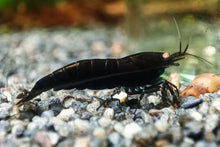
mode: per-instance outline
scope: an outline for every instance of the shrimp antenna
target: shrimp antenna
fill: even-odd
[[[179,39],[180,45],[180,51],[179,51],[181,54],[182,49],[181,36],[180,30],[177,22],[174,16],[173,15],[173,20],[175,24],[177,31]]]

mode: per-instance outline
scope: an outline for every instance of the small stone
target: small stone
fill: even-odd
[[[54,112],[51,110],[47,110],[49,111],[44,111],[41,115],[41,117],[49,118],[54,117]]]
[[[75,128],[79,131],[85,132],[89,130],[89,125],[88,121],[80,119],[76,119],[74,122],[74,124]]]
[[[89,120],[92,116],[92,114],[91,113],[86,111],[87,112],[83,112],[81,118],[81,119],[85,120]]]
[[[59,98],[54,97],[50,97],[49,100],[49,109],[53,111],[54,111],[55,116],[59,114],[62,109],[62,106]]]
[[[67,97],[69,98],[65,98],[63,101],[63,106],[64,108],[68,108],[72,106],[72,103],[76,101],[73,97]]]
[[[122,123],[117,123],[114,125],[114,129],[119,133],[122,134],[124,131],[124,125],[123,127]]]
[[[149,113],[151,116],[156,116],[156,117],[160,116],[160,114],[161,110],[155,109],[151,109],[150,108]]]
[[[127,100],[128,94],[122,91],[118,94],[117,92],[114,96],[113,94],[113,98],[121,100],[120,101],[120,103],[125,102],[126,98]]]
[[[220,113],[220,98],[216,98],[218,99],[213,100],[209,109],[209,113]]]
[[[127,124],[124,129],[123,134],[124,137],[132,139],[130,138],[132,138],[137,134],[142,131],[142,128],[140,126],[133,122],[134,123]]]
[[[96,102],[93,102],[87,105],[87,109],[86,107],[87,111],[88,111],[92,114],[94,114],[99,106],[100,106],[100,102],[98,101],[94,101]]]
[[[39,112],[47,111],[49,107],[49,101],[47,100],[41,100],[41,101],[37,103],[37,108]]]
[[[158,96],[152,95],[151,95],[147,97],[148,103],[154,103],[152,104],[157,105],[162,102],[161,101],[161,100]]]
[[[105,133],[106,134],[104,129],[100,127],[99,128],[95,128],[93,132],[93,135],[97,138],[101,139],[105,137]]]
[[[184,139],[180,146],[181,147],[193,147],[195,142],[194,143],[193,139],[186,137],[184,137]]]
[[[52,147],[53,146],[49,137],[48,133],[45,131],[39,131],[35,134],[34,139],[39,145],[40,143],[40,146],[47,147]]]
[[[69,108],[67,109],[60,110],[62,111],[56,116],[59,118],[63,120],[64,121],[68,121],[71,117],[72,116],[76,113],[75,112],[72,108]]]
[[[118,147],[122,146],[123,142],[122,141],[122,137],[118,134],[120,133],[114,132],[112,133],[108,136],[108,140],[109,144],[108,146],[118,146]]]
[[[152,124],[153,122],[153,121],[152,117],[148,114],[145,112],[143,110],[141,114],[142,118],[146,124]]]
[[[193,119],[197,121],[201,121],[202,120],[202,116],[199,112],[195,111],[193,111],[193,112],[189,114]]]
[[[3,119],[4,119],[10,116],[10,112],[12,109],[12,104],[6,103],[1,103],[0,106],[0,120]]]
[[[114,110],[111,108],[106,108],[104,112],[103,116],[110,119],[113,119],[114,115]]]
[[[195,140],[197,140],[202,139],[203,133],[203,124],[200,122],[196,121],[193,121],[186,123],[185,126],[184,132],[183,132],[185,136],[186,136]]]
[[[53,132],[49,132],[48,135],[49,138],[51,143],[53,146],[57,144],[59,140],[59,135],[57,133]]]
[[[89,138],[87,137],[80,137],[82,138],[77,138],[76,137],[75,142],[73,147],[89,147],[90,143]]]
[[[66,140],[59,142],[58,147],[73,147],[74,144],[72,139],[66,139]]]
[[[207,102],[203,102],[200,106],[198,110],[200,113],[206,115],[209,109],[208,103]]]
[[[100,126],[104,127],[105,128],[110,126],[111,124],[111,119],[103,117],[101,118],[100,118],[98,122],[99,122]]]
[[[158,120],[155,122],[155,126],[159,132],[166,132],[168,130],[169,126],[169,123],[168,125],[167,121],[162,120]]]
[[[67,137],[70,133],[72,130],[68,124],[62,120],[56,117],[51,117],[53,118],[50,118],[48,125],[50,125],[54,126],[55,131],[57,131],[59,135],[59,136],[63,137]]]
[[[165,139],[160,139],[162,140],[157,140],[155,143],[156,147],[163,147],[169,145],[169,141]]]

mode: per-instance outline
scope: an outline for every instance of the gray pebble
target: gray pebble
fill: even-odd
[[[41,115],[41,117],[50,118],[50,117],[54,117],[54,111],[50,110],[46,111],[44,111]]]
[[[123,140],[121,139],[123,139],[119,133],[115,132],[111,133],[108,137],[108,145],[109,143],[108,147],[109,146],[117,147],[115,146],[119,147],[122,147],[123,145]]]

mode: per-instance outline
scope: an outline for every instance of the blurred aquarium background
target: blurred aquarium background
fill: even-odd
[[[220,0],[52,0],[54,1],[46,0],[42,1],[36,0],[0,0],[0,42],[3,35],[8,34],[33,31],[38,34],[43,30],[52,33],[55,31],[66,30],[73,34],[73,41],[75,46],[79,45],[83,33],[88,32],[98,31],[97,35],[89,35],[88,39],[97,38],[95,43],[91,43],[86,53],[75,52],[73,56],[69,55],[72,59],[62,58],[62,63],[60,57],[57,64],[60,66],[78,59],[98,57],[102,58],[109,57],[120,57],[142,51],[163,51],[172,53],[179,51],[179,43],[182,42],[182,49],[189,43],[189,48],[188,52],[201,57],[211,62],[213,65],[197,59],[193,57],[188,57],[187,59],[180,62],[181,66],[169,68],[168,73],[173,72],[177,72],[185,74],[194,75],[200,74],[206,72],[211,72],[220,75],[220,46]],[[0,60],[8,60],[3,55],[14,54],[11,52],[5,48],[0,46],[1,55]],[[46,54],[51,53],[41,48],[40,51]],[[33,41],[34,37],[29,39],[30,44]],[[15,62],[12,66],[21,66]],[[45,45],[49,43],[45,38]],[[175,24],[174,17],[178,25],[178,27]],[[100,37],[103,34],[108,37]],[[180,36],[177,33],[179,28]],[[65,51],[60,48],[60,52]],[[58,67],[52,67],[53,70]],[[65,32],[62,36],[65,37]],[[11,63],[6,66],[9,67]],[[65,43],[65,38],[63,42]]]

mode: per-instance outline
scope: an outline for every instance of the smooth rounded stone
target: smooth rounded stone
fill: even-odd
[[[109,128],[111,124],[112,120],[108,118],[102,117],[98,120],[100,126],[104,127],[105,128],[109,127],[107,128]]]
[[[170,126],[166,120],[160,120],[162,119],[158,120],[154,123],[154,124],[156,128],[159,132],[166,132],[168,130],[169,126]]]
[[[90,145],[90,139],[87,137],[77,137],[75,140],[74,146],[72,147],[89,147]]]
[[[199,140],[201,141],[196,142],[194,147],[219,147],[219,145],[214,141],[210,142],[203,140]]]
[[[73,130],[69,128],[72,128],[64,121],[56,117],[53,117],[49,119],[49,121],[48,125],[50,125],[54,126],[55,131],[57,131],[60,136],[63,137],[67,137],[70,133],[70,132]]]
[[[48,136],[50,140],[50,141],[53,146],[57,144],[60,138],[58,134],[54,132],[48,132]]]
[[[48,123],[48,118],[43,118],[38,116],[34,116],[36,117],[33,117],[32,122],[29,123],[27,129],[29,130],[33,130],[34,131],[35,130],[44,129],[45,127]]]
[[[75,121],[74,119],[74,125],[75,129],[77,129],[79,131],[85,132],[89,130],[90,128],[89,122],[85,120],[80,119],[76,119]]]
[[[93,136],[95,136],[97,138],[101,139],[105,137],[106,135],[106,133],[104,129],[100,127],[96,128],[93,130]]]
[[[41,117],[49,118],[54,117],[54,111],[50,110],[46,111],[44,111],[41,115]]]
[[[49,101],[47,100],[42,100],[37,103],[37,108],[39,112],[47,111],[49,107]]]
[[[190,117],[197,121],[202,121],[203,116],[202,115],[202,114],[196,111],[191,112],[193,113],[189,113]]]
[[[220,98],[216,98],[218,99],[213,100],[210,107],[209,108],[209,113],[216,113],[220,114]]]
[[[57,118],[59,118],[64,121],[68,121],[71,117],[72,116],[75,114],[75,110],[74,112],[73,108],[67,108],[69,109],[65,109],[61,110],[61,111],[57,116]]]
[[[19,138],[22,137],[25,130],[24,126],[20,124],[16,124],[18,125],[14,125],[12,128],[12,133],[15,137]]]
[[[86,111],[87,112],[83,112],[80,118],[83,120],[89,120],[92,116],[92,114],[90,112]]]
[[[148,124],[152,124],[153,123],[153,119],[152,118],[149,114],[144,111],[142,111],[141,115],[144,122],[144,123]]]
[[[60,143],[56,146],[58,147],[73,147],[74,143],[72,139],[68,138],[68,139],[63,140],[65,141],[58,142]]]
[[[219,115],[217,114],[210,114],[206,116],[205,126],[205,130],[207,131],[210,130],[214,130],[219,124]]]
[[[34,137],[34,141],[40,145],[40,146],[47,147],[52,147],[53,145],[51,142],[48,132],[44,131],[39,131],[35,133]]]
[[[184,137],[183,141],[180,145],[180,147],[194,147],[194,145],[195,143],[193,139],[186,137]]]
[[[187,122],[185,125],[185,129],[183,130],[184,136],[186,136],[190,138],[194,138],[192,139],[197,140],[202,139],[203,133],[203,124],[201,122],[195,121],[190,121],[192,122]]]
[[[98,120],[101,118],[97,116],[93,116],[89,119],[89,123],[91,127],[92,125],[95,129],[95,127],[99,127],[100,126]]]
[[[184,136],[183,137],[183,133],[180,126],[179,127],[173,126],[169,129],[170,134],[172,134],[172,143],[176,144],[180,144],[183,140]]]
[[[3,130],[8,131],[10,129],[10,125],[9,121],[5,120],[0,120],[0,131]]]
[[[96,102],[93,102],[87,105],[86,110],[92,114],[94,114],[99,106],[100,106],[100,102],[98,101],[94,101]]]
[[[132,139],[130,138],[132,138],[140,132],[142,131],[142,129],[139,125],[134,122],[133,123],[127,124],[124,129],[123,134],[124,137]]]
[[[114,132],[110,134],[107,139],[108,139],[108,146],[112,147],[110,146],[115,147],[113,146],[117,147],[115,146],[119,147],[122,147],[123,145],[123,140],[122,136],[118,133],[116,132]]]
[[[149,113],[151,116],[156,116],[156,117],[160,116],[161,110],[157,109],[151,109],[150,108]]]
[[[209,107],[208,103],[207,102],[203,102],[199,107],[198,111],[202,114],[206,115],[208,113]]]
[[[3,119],[4,119],[10,116],[10,110],[11,112],[13,107],[12,104],[8,103],[1,103],[0,106],[0,120]]]
[[[110,119],[113,119],[114,115],[114,110],[111,108],[106,108],[104,112],[103,116]]]
[[[116,130],[118,133],[122,134],[124,131],[125,127],[122,123],[116,122],[118,123],[115,123],[113,127],[115,131]]]
[[[55,97],[50,97],[48,101],[49,101],[49,109],[53,111],[54,111],[55,116],[58,115],[63,108],[61,104],[60,99]]]

